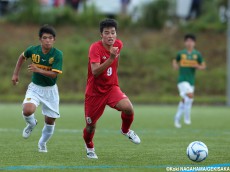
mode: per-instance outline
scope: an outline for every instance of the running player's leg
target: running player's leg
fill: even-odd
[[[47,149],[46,145],[49,140],[52,136],[54,132],[55,126],[55,120],[58,118],[60,118],[59,109],[59,96],[58,89],[56,85],[55,85],[50,88],[46,89],[45,87],[42,91],[43,98],[42,96],[41,101],[42,105],[43,103],[42,109],[42,113],[44,116],[44,121],[45,121],[41,136],[38,143],[38,151],[41,152],[48,152]]]
[[[182,116],[184,112],[184,105],[185,107],[184,103],[184,99],[182,98],[178,105],[177,111],[175,116],[174,119],[174,124],[176,128],[181,128],[181,126],[180,121]]]
[[[174,124],[176,128],[181,128],[181,124],[180,122],[181,118],[184,113],[185,106],[184,102],[184,98],[186,95],[186,83],[184,82],[182,82],[177,85],[179,92],[180,95],[182,99],[181,100],[178,105],[177,111],[174,118]]]
[[[34,113],[36,109],[36,105],[32,103],[24,103],[23,106],[23,110],[22,114],[25,121],[26,121],[27,125],[23,130],[22,136],[24,137],[22,138],[28,139],[31,134],[34,128],[37,124],[37,120],[35,118]]]
[[[86,96],[85,99],[85,117],[86,125],[84,129],[83,130],[83,139],[84,139],[88,158],[96,159],[98,158],[95,152],[94,144],[93,139],[95,133],[96,127],[96,123],[99,118],[100,118],[104,111],[106,104],[107,97],[100,96],[102,97],[96,96]]]
[[[98,159],[98,156],[96,155],[93,141],[94,133],[95,135],[96,124],[91,124],[93,125],[86,124],[86,126],[83,130],[83,138],[85,142],[86,153],[88,158],[94,159]]]
[[[186,125],[191,123],[190,116],[191,110],[193,99],[193,97],[194,87],[193,87],[187,82],[182,82],[178,84],[178,87],[180,95],[182,98],[178,106],[177,114],[176,112],[174,124],[176,128],[181,128],[181,126],[180,121],[183,114],[185,115],[184,117]]]
[[[22,113],[23,117],[27,124],[28,125],[24,128],[22,136],[25,138],[28,138],[31,134],[32,130],[33,130],[37,123],[37,121],[34,114],[36,110],[36,108],[39,104],[39,100],[35,91],[34,90],[34,85],[32,84],[31,83],[28,87],[25,98],[23,102],[23,109]]]
[[[45,116],[45,122],[42,132],[42,134],[39,140],[38,144],[39,152],[47,152],[47,148],[46,145],[49,140],[52,136],[54,132],[55,126],[55,122],[56,118],[52,118],[47,116]]]
[[[121,116],[122,122],[121,131],[124,133],[128,133],[129,130],[134,119],[134,112],[133,107],[129,99],[127,98],[125,98],[121,100],[116,104],[115,108],[121,111]]]
[[[131,131],[130,128],[134,119],[134,112],[132,103],[130,101],[126,95],[121,91],[119,87],[114,87],[113,90],[112,90],[108,100],[108,105],[113,108],[118,109],[116,110],[121,111],[122,126],[121,127],[121,133],[126,136],[134,143],[138,144],[140,143],[140,139],[135,133],[132,129]]]
[[[187,125],[191,124],[191,110],[194,96],[193,92],[188,92],[190,93],[187,93],[184,99],[184,120],[185,124],[189,124]]]
[[[32,103],[24,103],[23,105],[23,109],[22,114],[27,124],[32,125],[30,126],[35,126],[36,124],[36,120],[34,116],[34,114],[36,110],[36,105]]]
[[[182,114],[183,116],[184,110],[184,99],[182,98],[178,105],[177,111],[175,117],[175,126],[178,128],[182,127],[181,126],[180,122],[181,118]]]

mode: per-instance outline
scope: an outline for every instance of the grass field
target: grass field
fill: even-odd
[[[132,128],[138,133],[142,140],[141,145],[134,145],[118,132],[121,124],[119,112],[107,108],[104,115],[98,123],[95,139],[95,145],[97,154],[100,158],[97,160],[90,160],[86,158],[82,136],[82,129],[84,125],[83,110],[83,105],[61,105],[61,112],[62,117],[57,121],[55,133],[48,145],[48,153],[44,154],[37,152],[37,143],[40,136],[43,125],[43,117],[39,108],[36,114],[39,123],[28,140],[22,139],[21,134],[25,124],[21,116],[21,105],[12,104],[8,105],[4,104],[0,106],[1,117],[0,124],[0,171],[43,171],[52,172],[56,171],[67,172],[77,171],[86,172],[90,171],[95,172],[155,172],[166,171],[166,166],[212,166],[218,164],[218,166],[230,166],[230,151],[229,147],[230,139],[230,130],[229,126],[230,118],[229,108],[225,107],[194,106],[192,113],[192,126],[183,126],[182,129],[175,129],[173,125],[173,116],[176,110],[176,106],[145,106],[135,105],[135,121]],[[189,160],[186,155],[186,148],[189,143],[196,140],[201,140],[209,147],[209,157],[203,162],[199,163],[195,163]]]

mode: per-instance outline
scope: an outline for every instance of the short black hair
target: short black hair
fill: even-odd
[[[194,34],[188,33],[190,34],[186,34],[184,37],[184,41],[186,41],[188,39],[193,39],[191,40],[196,41],[196,36]]]
[[[113,27],[114,27],[116,31],[117,29],[117,24],[116,20],[112,19],[106,19],[100,22],[100,32],[102,33],[104,28]]]
[[[44,33],[46,33],[50,34],[54,37],[56,37],[56,33],[55,29],[51,26],[50,26],[47,24],[43,25],[39,30],[39,37],[41,38]]]

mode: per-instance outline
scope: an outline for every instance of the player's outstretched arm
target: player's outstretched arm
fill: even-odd
[[[25,58],[23,54],[22,53],[19,57],[17,62],[13,73],[12,80],[13,85],[17,85],[19,82],[19,74],[21,67],[25,60]]]
[[[113,63],[114,59],[118,57],[119,56],[118,51],[118,47],[112,47],[110,51],[110,57],[103,63],[102,64],[98,63],[91,63],[91,67],[92,73],[95,77],[99,76],[103,71],[107,69],[107,67],[108,67]]]
[[[47,71],[39,68],[34,64],[30,64],[29,66],[28,64],[28,71],[42,74],[42,75],[52,78],[56,78],[58,74],[58,72],[51,71]]]
[[[174,59],[173,59],[172,63],[172,67],[176,70],[180,69],[179,68],[179,65],[177,61]]]

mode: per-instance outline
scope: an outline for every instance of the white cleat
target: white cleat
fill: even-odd
[[[127,137],[128,137],[128,139],[132,142],[136,144],[140,144],[141,141],[137,134],[132,130],[128,130],[130,131],[127,133],[123,133],[121,129],[121,133]]]
[[[48,152],[46,144],[42,144],[38,143],[38,152],[45,153],[47,153]]]
[[[187,125],[191,125],[191,121],[189,120],[184,120],[184,123]]]
[[[179,121],[175,120],[174,122],[174,126],[177,128],[181,128],[182,127]]]
[[[36,121],[36,125],[32,126],[31,125],[27,123],[27,125],[24,129],[22,134],[23,138],[27,139],[27,137],[28,139],[31,134],[33,130],[37,124],[37,120],[34,121]]]
[[[95,149],[93,148],[87,148],[85,145],[87,156],[89,159],[98,159],[98,157],[95,152]]]

